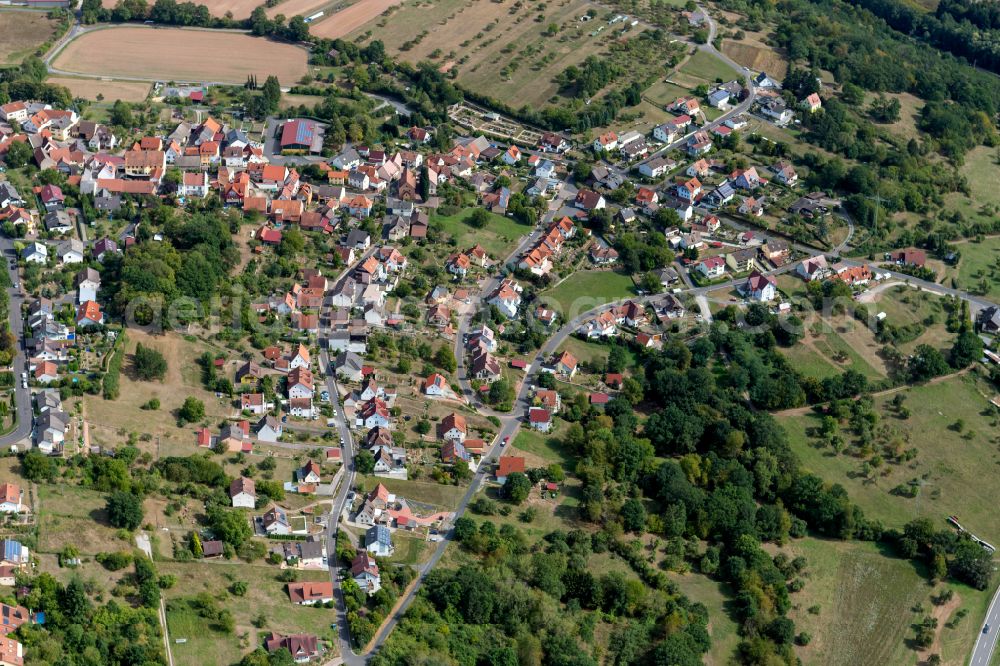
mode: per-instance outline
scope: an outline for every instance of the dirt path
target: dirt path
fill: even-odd
[[[950,600],[944,604],[940,605],[934,605],[930,614],[938,623],[936,628],[933,642],[927,649],[919,651],[920,659],[920,664],[926,664],[931,654],[941,654],[941,640],[946,621],[950,618],[953,612],[960,607],[962,599],[959,594],[954,594]]]

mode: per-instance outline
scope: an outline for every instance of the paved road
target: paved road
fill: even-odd
[[[26,356],[24,348],[23,322],[21,311],[24,300],[21,290],[9,289],[10,329],[16,340],[16,353],[12,363],[15,377],[14,389],[16,398],[17,425],[12,432],[0,437],[0,447],[7,447],[28,438],[31,434],[33,417],[31,389],[22,389],[20,374],[26,369]],[[5,261],[13,285],[19,281],[16,269],[9,268],[9,261],[16,257],[12,239],[4,237],[0,239],[0,260]]]
[[[969,661],[969,666],[989,666],[1000,632],[1000,587],[992,598]]]
[[[665,154],[683,147],[691,135],[699,131],[708,132],[724,123],[728,119],[749,111],[756,99],[757,93],[749,70],[735,62],[717,50],[713,43],[717,29],[717,24],[704,7],[699,6],[707,18],[709,26],[709,39],[708,43],[696,45],[698,50],[711,55],[730,67],[743,77],[748,93],[747,98],[714,120],[694,129],[690,132],[672,143],[668,144],[651,154],[645,159],[624,169],[612,165],[611,170],[624,177],[632,168],[653,160]]]

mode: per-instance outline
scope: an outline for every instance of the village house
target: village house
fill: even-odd
[[[468,433],[468,429],[465,416],[452,412],[446,416],[438,423],[437,430],[438,438],[440,439],[456,441],[462,443],[466,438]]]
[[[740,290],[748,299],[760,302],[769,302],[775,298],[777,285],[776,280],[771,276],[763,274],[758,271],[754,270],[747,279],[745,283],[741,285]]]
[[[380,525],[376,525],[369,528],[365,534],[365,548],[367,552],[377,557],[390,557],[394,552],[394,547],[392,543],[391,534],[387,526]]]
[[[294,663],[299,664],[306,663],[321,656],[322,650],[317,637],[313,635],[303,634],[282,635],[272,631],[264,639],[263,644],[268,653],[273,653],[283,648],[289,652]]]
[[[567,351],[565,351],[555,358],[551,367],[553,372],[567,377],[572,378],[577,370],[578,364],[577,358]]]
[[[263,514],[259,522],[267,535],[287,535],[292,533],[291,525],[288,520],[287,513],[279,507],[275,506]]]
[[[446,378],[442,375],[438,373],[433,373],[427,377],[422,386],[422,390],[425,395],[439,397],[444,397],[451,394]]]
[[[245,508],[254,509],[256,504],[256,498],[255,483],[253,479],[241,476],[233,481],[230,486],[229,493],[233,508]]]
[[[351,567],[351,576],[365,594],[372,595],[380,589],[380,575],[378,566],[373,556],[366,550],[358,550],[356,556],[352,562]]]
[[[501,484],[505,483],[509,475],[516,472],[525,474],[526,464],[525,458],[520,456],[501,456],[498,461],[498,465],[495,474],[497,482]]]
[[[546,433],[550,431],[552,424],[552,414],[546,409],[538,407],[530,407],[528,411],[528,421],[531,428]]]
[[[23,491],[19,485],[11,483],[0,484],[0,513],[23,513],[27,508],[23,502]]]
[[[721,277],[725,274],[726,261],[720,256],[714,256],[704,259],[696,264],[696,270],[709,279],[715,279]]]
[[[333,601],[333,584],[331,581],[313,582],[288,583],[288,592],[291,602],[300,605],[307,605],[326,604]]]
[[[264,442],[277,442],[281,437],[283,430],[281,422],[273,416],[269,415],[265,415],[262,419],[255,424],[254,429],[257,439]]]
[[[821,255],[806,258],[796,267],[796,274],[807,282],[824,279],[831,273],[825,256]]]

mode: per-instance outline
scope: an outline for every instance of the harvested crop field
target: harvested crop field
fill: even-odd
[[[73,40],[60,52],[53,63],[53,68],[77,73],[111,77],[133,77],[162,80],[242,83],[250,73],[262,79],[273,74],[284,84],[290,84],[300,79],[307,71],[307,53],[295,46],[239,33],[171,28],[149,28],[130,26],[90,31]],[[113,43],[115,48],[106,48]]]
[[[53,37],[56,27],[56,22],[47,18],[46,13],[22,11],[0,11],[0,24],[3,28],[0,32],[0,64],[15,64],[32,54],[40,46]]]
[[[400,4],[402,0],[358,0],[360,1],[310,26],[310,33],[315,36],[332,39],[344,37],[377,17],[391,7]]]
[[[780,79],[787,73],[788,63],[784,53],[764,43],[766,36],[760,33],[747,33],[746,38],[740,41],[725,40],[722,47],[722,52],[739,64],[748,67],[754,71],[763,71]]]
[[[96,100],[99,94],[103,96],[103,100],[110,101],[122,100],[128,102],[138,102],[144,100],[150,91],[150,84],[144,82],[108,81],[68,77],[49,77],[46,82],[52,84],[64,86],[69,89],[73,96],[91,100]]]
[[[205,5],[212,16],[224,17],[227,12],[231,12],[234,19],[244,19],[249,17],[254,9],[261,4],[260,0],[199,0],[198,4]],[[119,0],[102,0],[102,6],[108,9],[114,8]]]

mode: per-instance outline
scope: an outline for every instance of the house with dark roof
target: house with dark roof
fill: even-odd
[[[368,529],[365,534],[365,547],[366,551],[378,557],[390,557],[394,552],[394,547],[392,543],[390,530],[385,526],[381,525],[375,525]]]

